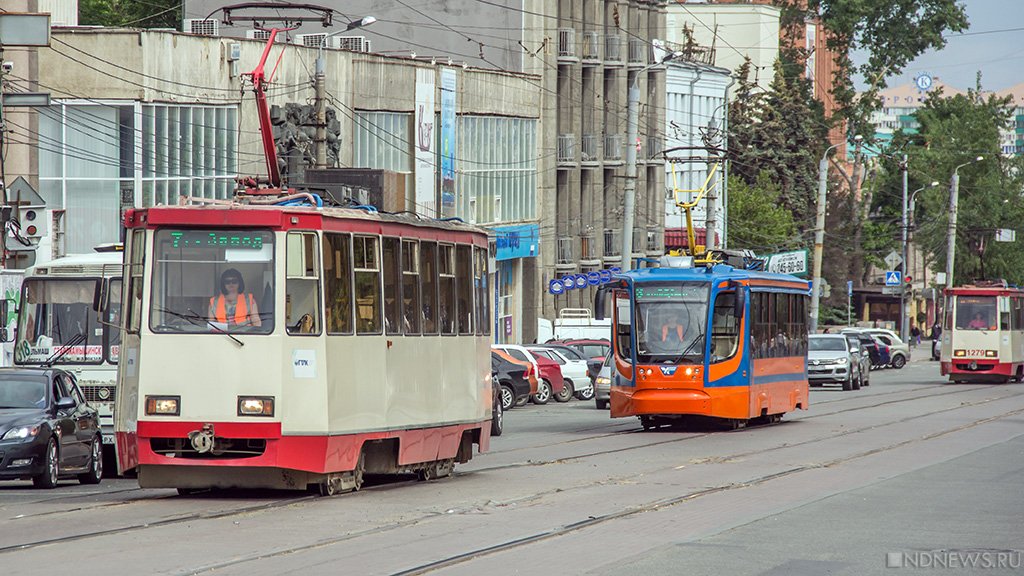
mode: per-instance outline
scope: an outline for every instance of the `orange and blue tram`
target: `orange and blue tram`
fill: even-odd
[[[612,417],[638,416],[645,429],[710,418],[736,429],[750,423],[775,423],[787,412],[808,407],[807,352],[807,311],[808,283],[793,276],[744,269],[722,264],[694,267],[692,258],[665,256],[658,268],[637,269],[616,276],[599,291],[595,305],[598,316],[603,318],[605,301],[610,295],[613,324],[613,362],[610,404]]]

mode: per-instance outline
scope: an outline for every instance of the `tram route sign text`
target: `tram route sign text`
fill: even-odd
[[[788,274],[798,276],[806,276],[808,271],[807,264],[807,249],[768,255],[766,270],[768,272]]]

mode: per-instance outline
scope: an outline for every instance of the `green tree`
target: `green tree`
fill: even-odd
[[[1015,283],[1024,282],[1024,252],[1020,243],[998,243],[994,241],[996,229],[1015,229],[1024,241],[1024,200],[1024,157],[1003,157],[1000,145],[1000,128],[1008,127],[1011,120],[1011,101],[1007,98],[998,98],[982,89],[979,84],[965,94],[947,97],[939,93],[932,93],[917,114],[919,133],[909,138],[910,174],[917,187],[935,179],[947,185],[925,190],[918,196],[914,242],[924,249],[937,270],[945,270],[949,205],[949,183],[955,167],[982,155],[986,160],[963,166],[959,171],[960,177],[954,283],[961,284],[977,279],[1003,278]]]
[[[763,171],[758,176],[754,184],[750,185],[736,175],[729,175],[729,196],[728,213],[730,244],[734,247],[753,250],[757,253],[766,254],[802,246],[802,240],[797,234],[792,214],[780,202],[780,187],[771,180],[768,171]]]
[[[94,25],[116,27],[154,28],[178,28],[182,18],[182,0],[79,0],[79,20],[82,25]]]

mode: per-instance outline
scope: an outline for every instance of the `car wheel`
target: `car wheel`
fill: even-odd
[[[51,437],[47,444],[44,455],[45,467],[42,473],[32,478],[35,487],[51,489],[56,487],[59,476],[59,454],[57,442],[55,438]]]
[[[78,475],[78,479],[81,484],[95,485],[101,482],[103,475],[103,460],[102,441],[100,435],[94,438],[91,449],[89,466],[88,471],[82,474]]]
[[[503,416],[504,412],[503,403],[503,392],[497,402],[494,402],[491,426],[491,436],[496,437],[501,436],[503,431]]]
[[[574,393],[574,389],[573,384],[571,380],[565,379],[563,383],[563,387],[561,391],[554,395],[555,401],[562,403],[567,402],[572,399]]]
[[[551,384],[546,380],[541,380],[538,385],[538,392],[532,396],[533,403],[539,405],[544,405],[548,403],[552,395],[552,391]]]
[[[860,390],[862,383],[862,378],[859,376],[855,378],[851,375],[850,379],[851,381],[851,385],[853,390]]]
[[[608,407],[609,402],[606,400],[595,400],[595,404],[596,408],[600,410],[607,409]]]
[[[502,383],[500,393],[500,403],[504,411],[512,409],[516,401],[515,393],[511,386]]]
[[[576,391],[576,396],[579,400],[586,401],[593,399],[595,393],[593,384],[592,383],[586,387],[580,390]]]
[[[853,377],[851,372],[845,381],[842,382],[842,389],[845,391],[849,391],[853,389]]]
[[[906,363],[906,358],[901,354],[893,357],[891,363],[892,368],[896,369],[900,369],[904,367]]]

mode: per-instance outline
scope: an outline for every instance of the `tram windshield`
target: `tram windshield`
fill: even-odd
[[[274,292],[274,237],[271,231],[247,229],[160,229],[155,236],[156,263],[153,269],[150,325],[153,332],[172,333],[210,333],[239,332],[267,334],[273,330]]]
[[[637,361],[641,363],[651,363],[666,362],[675,363],[687,361],[699,363],[703,361],[709,292],[709,285],[705,283],[673,283],[637,285],[634,292],[636,319],[637,345]]]
[[[996,297],[992,296],[975,296],[957,295],[956,300],[956,328],[971,330],[998,330],[997,319]]]
[[[96,283],[96,279],[45,279],[27,278],[23,285],[22,307],[15,348],[15,362],[19,364],[41,364],[51,359],[58,364],[100,364],[103,360],[104,327],[96,321],[92,306]]]

